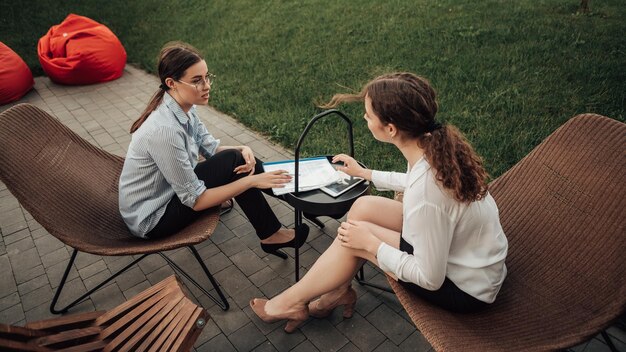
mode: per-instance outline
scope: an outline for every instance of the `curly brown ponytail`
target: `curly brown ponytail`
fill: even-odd
[[[487,181],[488,175],[483,166],[482,161],[462,134],[456,127],[449,125],[442,125],[435,120],[438,107],[435,91],[427,80],[412,73],[400,72],[380,76],[366,84],[359,94],[336,94],[329,103],[320,106],[326,108],[335,107],[341,103],[362,100],[367,96],[372,100],[372,108],[383,124],[394,124],[404,138],[416,139],[419,146],[424,150],[425,156],[431,166],[435,171],[435,177],[441,184],[455,199],[461,202],[469,202],[482,199],[488,190]]]

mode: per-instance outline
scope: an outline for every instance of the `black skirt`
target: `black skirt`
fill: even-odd
[[[488,303],[481,301],[458,288],[450,279],[446,277],[441,287],[435,291],[425,289],[413,283],[397,280],[401,285],[412,292],[431,303],[453,312],[466,313],[475,312],[483,309],[489,306]],[[413,247],[401,237],[400,244],[400,250],[413,255]]]

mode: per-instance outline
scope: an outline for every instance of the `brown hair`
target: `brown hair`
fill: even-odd
[[[435,170],[435,177],[451,194],[455,199],[461,202],[469,202],[482,199],[488,191],[487,181],[488,175],[483,167],[482,160],[475,152],[463,135],[456,127],[449,125],[442,125],[435,120],[438,107],[436,99],[436,93],[427,80],[411,73],[393,73],[380,76],[366,84],[359,94],[337,94],[332,97],[331,101],[320,107],[327,108],[332,108],[344,102],[363,101],[367,95],[371,99],[373,110],[384,125],[394,124],[402,136],[417,139],[419,146],[424,150],[426,159]]]
[[[157,67],[159,76],[161,83],[158,91],[154,94],[145,110],[135,122],[131,125],[130,133],[135,132],[145,121],[150,115],[161,103],[165,92],[170,89],[165,82],[168,77],[178,81],[185,73],[189,67],[203,60],[199,51],[189,44],[181,42],[168,42],[163,47],[159,55]]]

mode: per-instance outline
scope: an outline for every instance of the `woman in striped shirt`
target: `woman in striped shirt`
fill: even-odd
[[[283,228],[262,194],[261,189],[271,196],[270,188],[283,187],[292,177],[281,171],[264,173],[260,163],[248,146],[224,146],[208,132],[196,113],[196,105],[207,105],[211,89],[211,78],[205,61],[196,49],[185,43],[175,42],[166,44],[160,53],[158,68],[161,85],[140,117],[131,127],[132,137],[119,182],[119,199],[120,213],[132,233],[143,238],[155,238],[164,237],[175,233],[199,217],[203,210],[217,206],[234,197],[256,231],[264,251],[282,257],[286,256],[277,250],[284,247],[300,247],[305,241],[308,234],[308,226],[298,231]],[[207,160],[198,162],[199,155]]]

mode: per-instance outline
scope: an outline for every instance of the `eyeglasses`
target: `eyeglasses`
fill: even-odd
[[[204,88],[205,84],[210,88],[215,77],[215,75],[208,73],[204,78],[200,77],[200,78],[193,79],[191,83],[182,81],[183,80],[179,80],[177,81],[186,85],[195,87],[195,88],[199,93]]]

